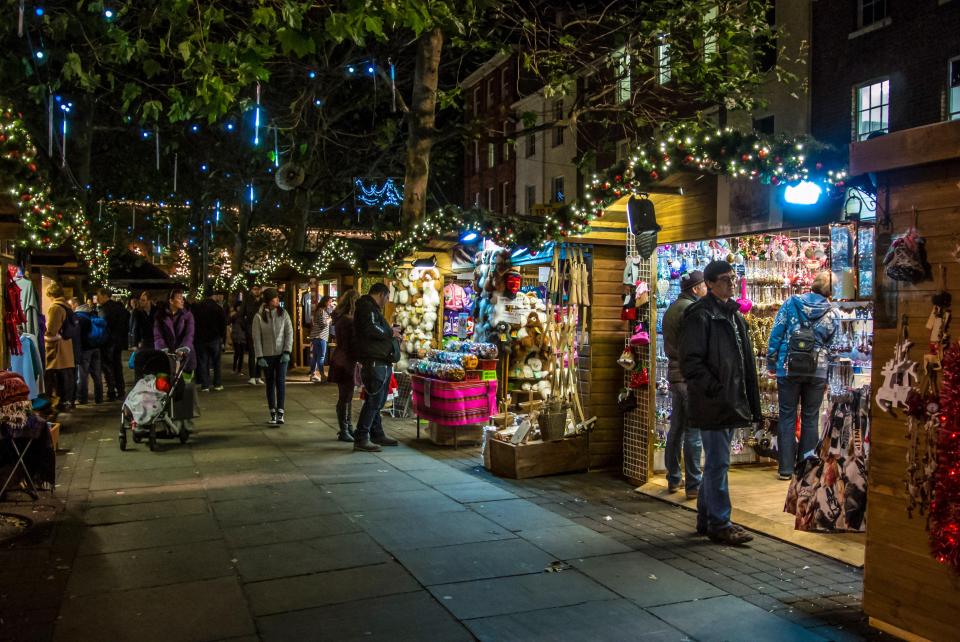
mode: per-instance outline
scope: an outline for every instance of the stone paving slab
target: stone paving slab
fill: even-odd
[[[87,495],[87,505],[92,508],[163,501],[176,501],[195,498],[205,498],[208,493],[201,479],[189,484],[183,484],[175,486],[158,486],[116,490],[117,489],[89,491]]]
[[[249,583],[244,587],[255,616],[260,616],[362,600],[372,601],[383,596],[420,591],[422,587],[405,569],[395,562],[389,561],[383,564]]]
[[[186,467],[165,468],[146,470],[137,470],[134,475],[129,471],[121,471],[100,473],[95,471],[91,479],[89,490],[119,489],[166,485],[190,484],[198,480],[199,473],[193,465]]]
[[[422,489],[398,492],[374,493],[353,493],[343,494],[332,490],[326,495],[347,512],[370,514],[386,511],[408,511],[410,515],[436,513],[465,510],[462,505],[430,487]]]
[[[89,525],[99,525],[157,519],[168,517],[208,513],[209,511],[207,503],[203,498],[195,497],[180,499],[167,499],[159,501],[93,507],[84,512],[83,519]]]
[[[171,545],[222,539],[222,533],[216,520],[208,513],[197,514],[131,522],[93,527],[85,530],[78,554],[89,555],[167,546]]]
[[[476,476],[456,470],[448,466],[447,468],[409,470],[408,475],[438,489],[449,485],[474,483],[482,480]]]
[[[571,524],[566,526],[558,526],[518,531],[519,535],[536,546],[546,551],[559,559],[566,560],[628,552],[632,550],[630,547],[612,538],[577,524]]]
[[[614,593],[573,569],[555,573],[542,572],[538,574],[523,575],[433,586],[428,588],[439,602],[461,620],[565,606],[595,601],[618,599]]]
[[[66,600],[55,628],[55,639],[67,642],[121,640],[135,640],[139,642],[204,641],[256,634],[256,630],[239,585],[233,576],[218,579],[178,584],[166,587],[142,589],[127,592],[121,597],[114,593],[100,593]]]
[[[258,618],[259,629],[264,642],[295,640],[343,641],[360,640],[381,640],[385,642],[433,640],[447,642],[472,641],[474,637],[425,591],[391,596]]]
[[[508,640],[567,642],[573,640],[589,640],[593,642],[623,642],[627,640],[638,640],[644,642],[678,642],[690,640],[687,636],[627,600],[596,601],[583,604],[468,620],[464,623],[479,640],[490,642]]]
[[[515,536],[488,520],[469,511],[444,513],[436,515],[408,515],[390,519],[378,519],[375,514],[361,523],[364,529],[385,548],[392,552],[422,548],[427,548],[513,538]]]
[[[339,535],[236,549],[234,557],[244,582],[250,582],[379,564],[391,559],[374,540],[362,533],[355,533],[348,536]]]
[[[817,642],[825,639],[811,631],[761,609],[754,605],[732,596],[724,596],[697,601],[694,605],[690,603],[680,603],[647,609],[654,615],[698,640],[775,640],[779,642]]]
[[[227,479],[204,479],[204,487],[207,498],[210,502],[216,502],[270,496],[284,496],[289,494],[293,495],[316,492],[316,484],[305,478],[285,480],[275,480],[265,483],[246,483],[251,478],[243,477],[231,479],[229,484],[219,482]]]
[[[223,527],[285,520],[314,515],[337,514],[341,509],[330,499],[311,493],[304,493],[297,495],[292,494],[274,495],[217,502],[211,505],[215,515]]]
[[[425,586],[525,574],[540,573],[556,559],[520,538],[504,540],[411,550],[402,550],[395,553],[396,558]]]
[[[573,566],[585,574],[642,607],[667,604],[724,595],[725,591],[639,552],[604,556],[572,561]]]
[[[517,495],[488,482],[484,481],[475,481],[462,484],[444,484],[436,486],[437,490],[457,501],[463,503],[490,502],[503,500],[518,499]]]
[[[68,594],[72,596],[157,586],[234,575],[235,571],[225,544],[217,541],[183,544],[158,548],[79,557],[75,560],[67,588]]]
[[[327,514],[281,521],[273,521],[257,524],[247,524],[223,529],[223,537],[230,547],[238,548],[309,539],[360,532],[362,528],[347,516],[338,514]],[[349,541],[349,536],[344,539]]]
[[[567,526],[571,524],[568,519],[543,508],[530,501],[522,499],[501,501],[476,503],[471,506],[473,510],[511,531],[525,530],[553,526]]]

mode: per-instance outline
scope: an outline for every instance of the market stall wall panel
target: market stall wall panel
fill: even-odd
[[[932,640],[960,639],[960,582],[947,566],[937,563],[931,555],[925,516],[915,515],[911,520],[906,513],[905,473],[906,425],[902,410],[894,416],[880,410],[874,402],[869,475],[864,611],[873,619]],[[928,257],[935,276],[941,264],[946,267],[946,283],[956,302],[960,302],[960,265],[951,254],[955,246],[954,236],[960,228],[960,160],[881,173],[878,216],[882,223],[885,210],[892,215],[894,236],[904,233],[914,221],[913,207],[917,207],[920,234],[925,238]],[[938,289],[935,279],[914,285],[890,282],[883,274],[882,259],[887,244],[878,242],[877,305],[878,315],[873,354],[874,388],[882,384],[881,367],[891,356],[899,333],[894,326],[899,316],[908,315],[910,335],[915,344],[910,356],[921,362],[930,337],[925,325],[931,309],[931,297]],[[868,141],[858,151],[854,145],[853,159],[869,156]],[[883,167],[882,161],[871,160],[871,167]],[[960,123],[956,123],[953,133],[960,133]],[[960,336],[955,322],[952,335]],[[923,141],[930,138],[930,132],[923,132]],[[889,144],[877,148],[882,155]]]

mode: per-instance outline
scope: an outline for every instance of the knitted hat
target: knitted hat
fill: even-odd
[[[703,271],[695,270],[690,272],[686,273],[681,276],[681,291],[688,291],[704,282],[704,276]]]
[[[703,272],[703,277],[706,282],[715,282],[720,276],[734,271],[733,265],[725,261],[713,261],[707,265]]]
[[[277,289],[273,288],[265,288],[262,293],[262,302],[266,303],[275,298],[279,298],[279,293]]]

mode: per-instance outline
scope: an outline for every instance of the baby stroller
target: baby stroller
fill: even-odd
[[[134,356],[135,371],[138,381],[127,396],[123,404],[119,439],[120,450],[127,450],[127,429],[131,431],[134,443],[140,443],[146,437],[151,451],[156,451],[158,438],[170,439],[178,438],[182,444],[188,442],[193,416],[193,383],[184,382],[184,366],[190,348],[182,347],[173,353],[157,350],[139,350]]]

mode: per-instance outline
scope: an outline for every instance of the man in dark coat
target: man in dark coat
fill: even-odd
[[[357,301],[353,323],[354,334],[353,343],[354,355],[361,366],[361,378],[365,391],[366,397],[359,416],[354,438],[354,451],[379,451],[381,446],[396,446],[398,442],[385,434],[381,420],[380,412],[386,401],[394,365],[399,357],[399,331],[388,324],[382,312],[389,295],[389,289],[383,283],[374,283],[367,294]]]
[[[211,388],[216,391],[223,390],[221,375],[221,349],[225,342],[227,321],[224,309],[209,291],[206,297],[192,308],[196,328],[194,342],[198,358],[199,376],[202,392],[209,392]],[[210,373],[211,367],[213,371],[213,377],[211,381]]]
[[[106,321],[108,338],[105,344],[101,348],[101,357],[102,367],[107,385],[107,398],[111,401],[125,399],[125,389],[122,353],[127,347],[129,323],[129,315],[123,303],[112,299],[112,293],[107,288],[100,288],[97,292],[96,297],[100,316]]]
[[[708,535],[713,542],[739,546],[753,539],[744,529],[730,522],[731,506],[728,484],[731,440],[736,429],[748,426],[761,420],[756,358],[747,325],[734,298],[738,278],[732,266],[725,261],[713,261],[704,269],[704,278],[710,292],[687,308],[683,318],[680,348],[680,363],[688,394],[688,426],[700,429],[705,455],[703,477],[698,497],[697,532]]]
[[[246,335],[248,339],[247,345],[248,349],[248,357],[250,376],[248,383],[251,385],[263,384],[263,380],[260,377],[259,367],[256,362],[256,357],[254,351],[254,342],[249,340],[252,336],[252,327],[254,318],[259,311],[261,304],[261,286],[257,284],[253,284],[243,297],[240,309]]]

